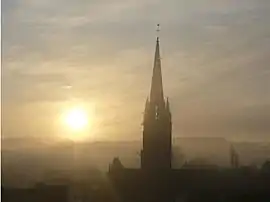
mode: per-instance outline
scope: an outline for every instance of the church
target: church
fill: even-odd
[[[109,166],[108,176],[116,196],[116,201],[168,202],[175,201],[241,201],[244,199],[250,199],[247,201],[264,201],[270,199],[270,176],[257,170],[241,169],[238,164],[238,154],[231,147],[231,159],[232,167],[229,169],[221,169],[214,166],[196,167],[184,166],[178,169],[172,168],[172,118],[169,100],[164,98],[160,52],[160,40],[157,36],[155,51],[153,72],[151,84],[150,94],[146,101],[143,120],[143,144],[140,155],[141,159],[141,165],[139,169],[125,168],[119,158],[114,158],[112,163]]]

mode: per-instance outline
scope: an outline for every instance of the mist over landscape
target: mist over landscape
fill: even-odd
[[[108,169],[108,163],[115,157],[119,157],[124,165],[131,168],[138,168],[140,165],[140,159],[139,152],[141,149],[141,142],[137,141],[95,142],[91,142],[75,143],[71,141],[61,142],[55,142],[55,143],[32,139],[27,140],[23,139],[17,139],[4,142],[2,149],[2,171],[6,174],[2,176],[2,183],[6,185],[29,186],[40,181],[56,182],[60,182],[73,179],[78,179],[99,178],[103,176]],[[213,164],[223,167],[230,167],[230,157],[229,153],[230,143],[222,138],[178,138],[174,140],[173,149],[173,167],[178,168],[182,166],[185,161],[190,161],[203,160],[207,164]],[[253,165],[259,167],[270,157],[270,143],[264,142],[232,142],[240,155],[240,161],[242,165]]]

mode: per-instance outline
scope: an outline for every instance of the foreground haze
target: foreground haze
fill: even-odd
[[[2,66],[2,85],[3,137],[28,137],[56,139],[62,136],[57,119],[67,103],[81,103],[95,107],[95,114],[89,135],[96,140],[139,140],[141,136],[142,113],[146,97],[149,93],[155,41],[155,23],[161,23],[161,51],[165,93],[171,99],[173,122],[173,135],[185,137],[198,136],[221,136],[231,140],[270,140],[270,134],[270,29],[269,25],[270,13],[270,0],[219,1],[213,0],[173,0],[168,2],[149,0],[86,1],[82,0],[2,0],[3,33]]]
[[[115,142],[109,141],[90,143],[80,143],[66,142],[61,144],[57,144],[49,142],[43,142],[38,139],[17,138],[15,139],[10,138],[4,141],[2,148],[2,170],[4,174],[2,176],[2,184],[10,186],[26,186],[41,181],[51,181],[68,180],[75,174],[80,176],[82,180],[99,176],[95,173],[90,173],[96,170],[101,172],[108,171],[108,163],[115,157],[119,157],[126,168],[136,168],[140,167],[140,157],[138,154],[142,146],[140,141],[119,141]],[[178,138],[173,140],[173,156],[172,165],[174,169],[180,168],[184,162],[195,163],[201,162],[212,165],[217,165],[223,168],[230,168],[230,156],[229,149],[231,144],[222,138]],[[270,157],[270,143],[260,142],[233,142],[234,146],[240,154],[240,161],[242,166],[248,165],[261,167],[264,162]]]

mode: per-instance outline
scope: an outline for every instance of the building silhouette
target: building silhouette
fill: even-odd
[[[170,107],[168,97],[165,103],[163,92],[162,78],[161,67],[161,62],[159,46],[159,39],[157,36],[154,64],[152,80],[150,94],[150,98],[146,100],[144,115],[143,126],[143,148],[141,152],[141,169],[171,169],[171,165],[172,153],[171,149],[172,147],[172,127]]]
[[[187,162],[179,169],[172,168],[172,121],[169,100],[164,98],[162,79],[159,36],[157,37],[155,51],[153,72],[151,84],[150,95],[146,100],[143,121],[143,147],[141,151],[141,166],[139,169],[125,168],[119,158],[115,158],[109,167],[108,176],[116,196],[115,201],[128,202],[166,202],[183,201],[187,202],[200,201],[257,201],[270,201],[270,176],[266,171],[262,173],[256,170],[239,166],[239,156],[233,146],[228,150],[228,154],[230,154],[231,168],[220,168],[215,165],[205,163],[204,159],[191,162]]]
[[[55,185],[37,184],[36,186],[29,188],[9,188],[1,187],[1,193],[2,191],[1,197],[2,201],[7,202],[49,202],[47,201],[56,202],[67,202],[69,201],[68,197],[69,193],[69,189],[68,186],[62,185]]]

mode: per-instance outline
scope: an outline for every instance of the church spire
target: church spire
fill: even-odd
[[[157,37],[156,44],[155,56],[154,61],[154,65],[152,79],[150,95],[150,103],[160,108],[160,107],[164,107],[164,101],[163,88],[162,81],[161,62],[160,54],[159,41],[159,37]],[[159,31],[159,23],[158,26],[158,30],[156,31]]]
[[[157,35],[154,63],[150,94],[150,98],[146,100],[145,108],[143,126],[143,149],[141,155],[141,165],[143,169],[171,169],[171,127],[172,127],[170,110],[169,101],[165,102],[163,90],[161,66],[159,38]],[[158,32],[159,30],[159,24],[158,26]]]

